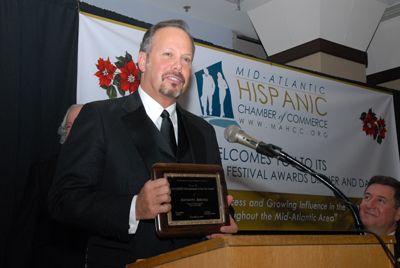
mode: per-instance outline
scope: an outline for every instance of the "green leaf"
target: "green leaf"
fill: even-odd
[[[121,87],[121,81],[120,83],[121,79],[121,78],[119,74],[117,74],[114,79],[113,84],[119,88]]]
[[[115,66],[120,69],[124,67],[126,65],[122,62],[115,62]]]
[[[127,91],[122,90],[119,86],[118,88],[118,92],[119,92],[121,96],[125,96],[126,92]]]
[[[120,57],[116,57],[116,58],[118,61],[119,62],[115,62],[115,65],[119,68],[121,68],[125,66],[125,62],[127,62],[125,57],[121,56]]]
[[[365,118],[367,114],[364,112],[363,112],[360,117],[360,120],[364,121]]]
[[[376,115],[373,111],[372,113],[372,107],[371,109],[370,107],[369,112],[371,115],[372,119],[376,121],[377,119]]]
[[[121,87],[121,82],[120,82],[116,80],[114,80],[113,84],[117,87]]]
[[[116,57],[116,58],[118,61],[119,62],[125,62],[125,57],[121,56],[120,57]]]
[[[111,85],[107,91],[107,94],[110,99],[114,99],[117,98],[117,93],[115,87]]]
[[[127,61],[128,62],[132,61],[132,56],[126,51],[125,57]]]
[[[121,78],[120,74],[117,74],[114,78],[114,82],[116,80],[118,82],[122,81],[121,80]]]

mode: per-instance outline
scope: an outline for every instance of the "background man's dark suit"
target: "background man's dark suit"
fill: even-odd
[[[172,162],[222,165],[214,129],[210,124],[177,106],[179,124],[178,153],[176,160],[157,128],[147,115],[137,90],[128,97],[88,104],[83,107],[66,142],[61,150],[59,165],[55,182],[50,193],[49,206],[53,216],[63,222],[96,233],[88,241],[88,263],[93,263],[120,267],[133,262],[140,258],[146,258],[198,242],[205,238],[161,240],[156,234],[154,220],[141,220],[135,235],[128,234],[129,212],[133,195],[138,193],[150,176],[151,165],[160,162]]]
[[[6,259],[5,267],[32,268],[45,268],[49,267],[72,268],[85,267],[85,261],[87,237],[85,233],[79,230],[54,221],[50,217],[47,207],[47,196],[55,175],[58,157],[58,154],[36,162],[31,165],[29,174],[22,199],[16,214],[7,244]]]
[[[400,233],[398,229],[395,234],[396,242],[394,245],[394,255],[397,261],[400,262]]]

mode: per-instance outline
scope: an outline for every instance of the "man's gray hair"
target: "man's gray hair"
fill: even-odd
[[[153,38],[155,34],[158,30],[163,28],[166,27],[174,27],[179,28],[186,32],[188,35],[190,39],[192,44],[193,55],[194,57],[195,47],[193,38],[189,32],[189,27],[187,23],[185,21],[181,20],[169,20],[167,21],[162,21],[155,24],[148,29],[144,35],[142,41],[140,45],[140,52],[145,52],[148,56],[150,53],[152,48],[152,44]]]
[[[74,107],[83,106],[82,104],[74,104],[70,106],[67,111],[60,126],[59,127],[57,132],[60,137],[60,143],[63,144],[65,142],[66,138],[66,129],[67,117],[69,113]]]
[[[364,192],[372,185],[374,184],[378,184],[388,186],[393,188],[395,192],[394,196],[395,206],[394,208],[396,209],[400,207],[400,182],[394,178],[387,176],[373,176],[369,181],[366,189]]]

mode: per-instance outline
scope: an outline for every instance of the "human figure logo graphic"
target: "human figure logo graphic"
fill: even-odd
[[[203,68],[195,73],[199,99],[202,113],[202,117],[210,123],[218,126],[225,127],[231,124],[237,124],[234,119],[230,89],[222,68],[222,63],[221,61]]]
[[[203,115],[212,115],[212,99],[215,92],[215,83],[213,78],[209,73],[208,69],[204,67],[203,71],[202,80],[203,78],[202,94],[200,98],[201,100],[201,104],[203,107]]]
[[[218,71],[217,75],[218,77],[217,82],[219,90],[219,96],[221,111],[221,117],[225,117],[224,107],[224,103],[226,95],[226,90],[227,92],[228,86],[226,80],[222,77],[222,73]]]

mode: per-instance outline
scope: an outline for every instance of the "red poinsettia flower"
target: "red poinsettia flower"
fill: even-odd
[[[133,61],[132,61],[125,63],[124,67],[120,68],[121,71],[120,75],[121,79],[121,89],[125,91],[129,91],[130,93],[134,92],[139,85],[140,84],[140,80],[138,76],[139,69],[138,69]]]
[[[377,122],[379,133],[379,134],[383,139],[385,136],[385,132],[387,132],[386,127],[385,129],[386,125],[385,120],[380,118]]]
[[[370,135],[375,136],[376,134],[376,128],[375,121],[370,113],[368,113],[363,121],[364,122],[363,131],[367,132],[366,133],[366,135]]]
[[[98,71],[94,74],[99,77],[99,85],[104,85],[108,87],[110,86],[112,79],[113,81],[115,70],[116,72],[117,67],[110,63],[109,58],[105,61],[101,58],[99,58],[98,63],[96,65],[99,71]]]

